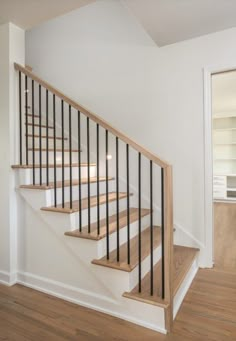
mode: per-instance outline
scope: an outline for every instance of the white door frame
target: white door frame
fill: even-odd
[[[205,242],[205,263],[206,267],[212,267],[214,263],[214,228],[213,205],[213,158],[212,135],[212,100],[211,77],[213,74],[226,72],[236,70],[236,65],[221,65],[223,66],[211,67],[207,67],[203,69],[204,75],[204,162],[205,166],[204,173],[204,181],[205,191],[204,196],[205,196],[204,200]]]

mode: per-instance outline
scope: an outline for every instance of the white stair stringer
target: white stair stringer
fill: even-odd
[[[75,270],[78,274],[78,282],[82,273],[88,280],[93,282],[93,290],[91,291],[85,286],[79,287],[77,280],[75,285],[53,280],[49,278],[21,271],[18,276],[18,281],[23,284],[64,299],[112,315],[160,332],[165,333],[165,315],[164,308],[124,298],[122,294],[133,286],[132,282],[137,274],[137,268],[130,273],[128,273],[91,264],[92,259],[97,258],[102,255],[99,250],[104,247],[100,245],[105,241],[96,241],[64,236],[64,232],[68,229],[66,225],[59,228],[57,222],[53,219],[54,223],[50,222],[50,229],[60,242],[60,246],[70,251],[75,257],[77,266]],[[31,191],[27,190],[28,194],[23,197],[31,205],[30,199],[32,195]],[[150,261],[147,258],[142,264],[143,270]],[[46,269],[48,266],[46,261],[40,266]],[[67,264],[71,259],[63,259],[63,264]],[[33,210],[40,212],[39,208],[36,210],[34,206]],[[160,248],[156,253],[160,255]],[[158,255],[154,257],[157,262]],[[58,212],[59,220],[61,215]],[[48,227],[48,223],[44,225]],[[40,256],[38,261],[40,262]]]

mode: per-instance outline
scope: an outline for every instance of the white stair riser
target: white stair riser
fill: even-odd
[[[33,169],[20,169],[19,176],[19,185],[29,184],[33,184]],[[62,167],[57,167],[56,169],[56,173],[57,181],[61,181],[62,179]],[[64,180],[69,180],[70,178],[70,168],[65,166],[64,171]],[[40,177],[40,172],[39,168],[35,168],[35,183],[39,185]],[[72,179],[78,179],[78,167],[72,167]],[[82,168],[81,166],[81,178],[87,178],[87,166],[83,166]],[[49,182],[53,182],[54,180],[54,168],[49,168]],[[95,178],[96,174],[96,166],[90,166],[90,176]],[[46,168],[42,168],[42,183],[46,183]]]
[[[34,133],[35,135],[39,135],[40,133],[40,128],[39,126],[35,126],[34,129]],[[41,127],[41,133],[42,135],[46,135],[47,131],[46,127]],[[29,125],[28,126],[28,134],[33,134],[33,126]],[[53,133],[53,129],[48,129],[48,134],[49,136],[53,136],[54,135]],[[35,121],[35,124],[37,124],[39,123]],[[44,124],[43,122],[42,125]],[[30,121],[29,123],[31,123]],[[59,136],[61,136],[60,134]]]
[[[40,146],[40,138],[35,136],[34,143],[35,148],[39,148]],[[42,136],[41,141],[42,148],[46,148],[47,146],[47,139],[43,137]],[[58,139],[56,139],[56,149],[62,148],[62,140]],[[54,148],[54,139],[49,138],[48,140],[48,144],[49,148]],[[33,139],[32,137],[28,137],[28,148],[32,148],[33,146]],[[69,142],[68,140],[64,140],[64,147],[65,149],[69,149]]]
[[[98,265],[93,265],[93,269],[99,278],[103,278],[105,283],[106,283],[107,287],[114,288],[114,293],[116,297],[122,296],[124,292],[132,290],[138,283],[138,266],[133,270],[131,272],[127,272]],[[150,271],[150,255],[141,262],[141,278],[144,278],[146,274]],[[160,246],[154,250],[153,255],[153,264],[155,265],[161,258],[161,246]],[[119,286],[117,283],[118,280]]]
[[[44,214],[44,218],[48,223],[49,225],[53,225],[57,220],[57,224],[64,227],[64,232],[71,230],[72,231],[79,228],[79,218],[80,212],[75,212],[70,214],[48,211],[42,211]],[[83,209],[81,213],[82,226],[88,226],[88,209]],[[90,208],[90,222],[92,223],[97,221],[97,206],[95,206]],[[114,201],[109,203],[109,215],[116,214],[116,201]],[[100,219],[106,218],[106,204],[102,204],[100,207]],[[126,199],[119,200],[120,206],[120,212],[126,209]],[[34,200],[34,202],[31,201],[31,206],[36,206],[37,204]],[[39,198],[38,202],[39,201],[42,203],[43,200]],[[45,207],[47,205],[41,205],[41,207]],[[27,194],[28,197],[31,194]],[[26,199],[29,200],[29,198]],[[45,197],[44,200],[45,202]]]
[[[54,164],[54,153],[53,151],[49,151],[48,154],[49,164]],[[61,164],[62,162],[62,153],[63,152],[59,151],[57,152],[56,153],[56,162]],[[74,152],[71,153],[72,157],[72,163],[78,163],[78,153]],[[39,152],[35,150],[34,154],[35,160],[35,164],[39,164],[40,158]],[[64,152],[64,161],[65,163],[69,163],[70,157],[70,153],[68,152]],[[42,163],[45,164],[46,164],[47,158],[47,153],[46,151],[42,151]],[[29,151],[28,154],[28,159],[30,164],[34,163],[33,162],[33,151]]]
[[[101,258],[106,255],[106,238],[98,241],[98,257],[96,258]],[[115,231],[114,233],[110,234],[109,241],[109,247],[110,251],[116,250],[117,246],[117,232]],[[130,224],[130,239],[134,238],[138,233],[139,226],[139,222],[138,220]],[[127,226],[126,226],[120,230],[119,235],[120,246],[127,242]],[[146,229],[149,226],[150,222],[150,217],[149,215],[144,217],[141,220],[141,229],[142,231]]]
[[[76,186],[72,186],[72,200],[74,201],[79,199],[79,187],[78,185]],[[87,198],[88,196],[88,184],[82,184],[81,187],[81,198]],[[97,195],[97,183],[90,183],[90,196],[93,196]],[[64,202],[66,202],[70,201],[70,187],[64,187]],[[106,191],[106,185],[105,181],[101,181],[100,183],[99,181],[99,190],[100,194],[104,194]],[[62,203],[62,188],[57,188],[57,193],[56,191],[57,199],[57,203],[60,204]],[[51,189],[49,194],[51,198],[50,200],[52,206],[54,203],[54,189]],[[110,191],[114,190],[114,181],[109,181],[109,189]]]

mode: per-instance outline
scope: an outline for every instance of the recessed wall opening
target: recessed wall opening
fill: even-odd
[[[212,74],[212,134],[213,168],[213,201],[214,223],[214,261],[215,267],[225,270],[236,271],[236,70],[232,71]]]

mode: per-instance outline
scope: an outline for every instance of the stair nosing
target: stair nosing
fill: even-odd
[[[130,272],[134,270],[138,265],[138,261],[137,259],[133,265],[131,265],[127,264],[127,260],[126,262],[111,262],[108,260],[106,260],[106,256],[103,257],[99,259],[95,259],[91,261],[92,264],[110,268],[126,272]],[[150,255],[150,254],[150,253],[146,255],[142,255],[141,263],[142,262]],[[150,225],[143,230],[141,234],[147,233],[145,232],[147,231],[145,230],[150,229]],[[160,239],[158,243],[154,248],[155,251],[160,245],[161,243]],[[130,242],[138,238],[138,235],[137,235],[131,239]],[[160,232],[160,226],[155,225],[153,228],[158,228]],[[124,247],[126,246],[123,246],[128,244],[126,243],[121,245]],[[110,252],[110,254],[114,252],[115,250],[114,250]]]
[[[64,233],[67,236],[78,238],[87,239],[98,241],[102,239],[106,238],[106,232],[101,234],[100,235],[96,234],[97,230],[95,227],[95,230],[89,234],[88,231],[87,233],[79,232],[79,229],[77,229],[72,231],[68,231]],[[110,226],[114,223],[116,223],[116,221],[114,222],[109,222],[109,235],[110,235],[116,232],[116,228],[110,228]],[[142,209],[143,213],[140,214],[142,218],[150,214],[150,209]],[[136,207],[130,207],[130,218],[137,212],[133,212],[134,208],[136,211]],[[122,213],[127,212],[127,209],[123,211],[119,212],[119,219],[123,219]],[[128,224],[120,224],[119,229],[119,231],[128,226],[126,225]],[[130,219],[130,225],[137,221],[138,219],[138,218],[134,220]],[[100,225],[100,230],[107,226],[104,224],[105,225]],[[86,231],[88,229],[88,225],[82,228]],[[117,217],[116,213],[109,217],[109,218],[113,217]],[[100,222],[101,222],[106,219],[105,218],[100,220]]]
[[[26,185],[22,185],[19,187],[25,189],[44,190],[50,190],[55,188],[53,181],[52,183],[51,181],[49,185],[45,184],[39,185],[40,184],[36,185],[30,184]],[[83,178],[82,180],[81,178],[81,185],[85,185],[88,184],[87,178]],[[64,187],[70,187],[70,182],[69,180],[65,180],[64,183]],[[90,183],[97,183],[97,178],[94,178],[94,177],[90,179]],[[58,182],[57,183],[56,188],[62,188],[62,182],[60,181]],[[99,182],[105,182],[106,180],[106,178],[104,177],[100,177],[99,180]],[[78,186],[79,184],[78,182],[73,184],[73,181],[76,181],[74,180],[72,180],[72,187],[74,186]],[[109,176],[108,181],[110,181],[114,180],[114,178]]]
[[[36,134],[34,136],[31,134],[25,134],[26,137],[33,138],[33,137],[36,138],[40,138],[40,135]],[[49,136],[43,135],[41,135],[41,138],[45,139],[49,138],[47,139],[54,139],[54,136],[50,136],[49,134]],[[68,138],[67,137],[61,138],[63,137],[56,136],[55,139],[60,140],[66,140],[67,142]]]
[[[65,208],[59,207],[50,206],[48,207],[42,207],[41,210],[50,212],[66,214],[70,214],[74,213],[79,212],[79,208],[72,208],[72,209],[64,207]],[[121,200],[127,198],[127,193],[125,192],[119,192],[120,195],[123,195],[118,199]],[[93,204],[92,202],[90,205],[90,208],[98,206],[97,205],[97,203]],[[116,201],[116,198],[111,198],[107,201],[110,202]],[[102,202],[100,202],[99,205],[105,205],[106,203],[106,201]],[[93,196],[91,196],[91,200],[93,198],[97,198],[97,195]],[[83,210],[88,209],[88,207],[85,207],[81,209]],[[117,192],[109,192],[109,194],[113,194]],[[70,202],[66,202],[65,205],[68,205],[69,203]],[[106,194],[101,194],[100,197],[105,195]],[[86,200],[89,198],[84,198],[82,200]],[[132,196],[133,194],[131,193],[128,195]],[[77,202],[78,202],[78,200],[74,201]],[[60,205],[61,207],[61,204]]]
[[[30,165],[11,165],[12,169],[33,169],[33,164],[28,164]],[[61,168],[64,166],[61,163],[56,163],[56,168]],[[80,163],[80,167],[88,167],[88,163]],[[77,163],[73,163],[72,162],[71,167],[79,167],[79,164]],[[65,168],[69,168],[70,166],[70,164],[65,163],[64,165]],[[96,163],[89,163],[90,167],[92,167],[96,166]],[[54,164],[50,164],[49,163],[48,168],[54,168]],[[41,168],[47,168],[47,165],[42,163]],[[34,167],[38,169],[40,166],[39,164],[35,164]]]

